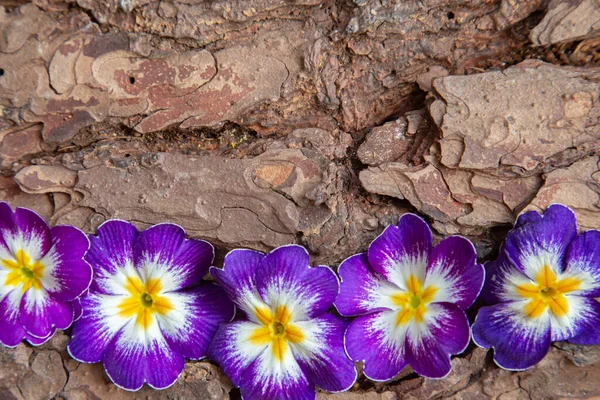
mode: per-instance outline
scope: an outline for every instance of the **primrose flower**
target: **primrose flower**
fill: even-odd
[[[74,317],[74,302],[90,285],[92,270],[83,258],[89,247],[89,242],[85,234],[78,229],[71,226],[58,226],[50,228],[41,217],[29,209],[18,208],[14,211],[3,201],[0,205],[0,343],[9,347],[15,347],[24,339],[33,345],[39,345],[47,341],[57,329],[66,329],[72,324]]]
[[[473,245],[465,238],[452,236],[445,239],[432,249],[432,236],[428,225],[416,215],[406,214],[400,218],[397,226],[388,226],[381,235],[372,242],[367,252],[350,257],[340,265],[338,272],[341,277],[341,292],[335,303],[337,309],[343,316],[358,316],[349,326],[345,334],[345,345],[349,356],[356,361],[364,361],[364,374],[370,379],[377,381],[389,380],[400,372],[406,365],[410,365],[418,374],[430,378],[440,378],[446,376],[451,370],[450,356],[464,351],[470,340],[469,323],[464,311],[475,301],[482,287],[484,279],[484,268],[476,262],[476,253]]]
[[[332,270],[323,266],[309,268],[309,255],[303,247],[295,245],[279,247],[266,255],[255,251],[239,249],[231,251],[225,258],[223,269],[211,268],[211,273],[238,307],[245,313],[245,318],[220,327],[209,349],[209,357],[218,362],[233,383],[241,389],[242,397],[246,399],[316,399],[315,385],[332,392],[344,391],[352,386],[357,376],[354,364],[346,355],[343,345],[343,334],[347,326],[346,321],[326,312],[332,305],[339,291],[339,282]]]
[[[567,341],[577,344],[600,344],[600,305],[594,298],[600,297],[600,231],[587,231],[577,236],[576,216],[570,209],[562,205],[550,205],[542,216],[533,210],[519,215],[514,228],[509,232],[497,260],[486,264],[487,276],[481,297],[490,305],[480,308],[473,327],[473,340],[481,347],[494,349],[494,360],[500,367],[511,370],[524,370],[539,362],[547,353],[553,341]]]
[[[146,383],[153,388],[162,389],[174,384],[184,367],[184,358],[197,359],[204,357],[211,340],[220,323],[232,320],[235,308],[221,288],[209,282],[193,287],[208,271],[214,256],[212,245],[204,241],[186,238],[183,228],[172,224],[158,224],[140,233],[131,223],[111,219],[100,226],[96,236],[90,236],[91,246],[86,258],[94,269],[95,278],[86,297],[81,300],[83,315],[73,326],[72,338],[67,348],[71,356],[78,361],[89,363],[103,362],[106,373],[117,386],[126,390],[138,390]]]

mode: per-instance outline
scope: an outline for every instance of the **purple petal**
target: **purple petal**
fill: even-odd
[[[5,294],[0,302],[0,343],[7,347],[15,347],[24,339],[26,334],[19,320],[19,308],[22,296],[20,287]]]
[[[246,370],[241,381],[241,393],[243,398],[248,399],[308,400],[313,400],[317,397],[314,385],[309,382],[303,372],[294,358],[290,357],[280,363],[273,361],[270,351],[263,351],[256,359]]]
[[[598,315],[598,302],[594,299],[584,297],[575,295],[567,295],[565,297],[568,303],[568,312],[563,316],[558,317],[549,311],[551,327],[551,339],[553,342],[567,340],[573,337],[590,337],[588,338],[600,337],[598,334],[586,334],[585,330],[596,331],[598,326],[600,326],[600,319]]]
[[[67,347],[70,356],[80,362],[93,363],[102,361],[103,354],[108,346],[117,334],[127,322],[127,319],[120,319],[118,316],[118,306],[123,300],[123,296],[114,296],[95,293],[91,292],[85,297],[80,300],[83,311],[82,317],[74,323],[70,341]]]
[[[209,345],[221,323],[228,322],[233,318],[235,311],[234,306],[220,287],[214,284],[202,284],[204,285],[185,291],[174,292],[168,294],[168,299],[175,305],[175,309],[166,315],[157,315],[158,323],[167,342],[174,351],[189,359],[199,359],[205,356]]]
[[[12,209],[8,203],[4,202],[0,202],[0,231],[11,231],[11,232],[15,231],[14,213]]]
[[[83,311],[81,304],[81,300],[79,298],[74,300],[70,303],[73,309],[74,317],[73,316],[75,322],[76,321],[80,319],[82,315]],[[87,290],[82,296],[83,297],[84,297],[88,294]]]
[[[494,349],[494,360],[500,367],[510,370],[524,370],[531,367],[543,359],[550,347],[551,339],[550,321],[546,314],[536,319],[527,319],[515,309],[524,307],[525,302],[520,303],[502,303],[491,306],[482,307],[479,311],[472,329],[474,343],[481,347]]]
[[[517,219],[513,228],[518,228],[525,225],[530,224],[539,224],[542,220],[542,215],[541,215],[536,211],[529,211],[527,212],[521,213],[517,218]]]
[[[360,317],[351,322],[345,334],[345,347],[350,358],[355,361],[364,361],[364,373],[369,379],[377,381],[386,381],[398,374],[407,364],[405,353],[406,325],[396,326],[396,311],[382,311]]]
[[[25,333],[25,338],[29,344],[30,343],[33,346],[39,346],[45,343],[50,339],[51,339],[54,334],[56,331],[56,329],[52,329],[50,333],[47,337],[43,338],[38,338],[29,334]]]
[[[404,289],[406,280],[411,273],[422,282],[424,281],[427,263],[432,244],[431,232],[426,222],[414,214],[404,214],[400,219],[397,226],[388,226],[381,235],[372,242],[368,251],[369,262],[374,271],[382,275],[389,281]]]
[[[92,268],[83,258],[90,246],[89,240],[83,232],[76,228],[71,226],[58,226],[51,229],[53,244],[50,250],[41,260],[45,267],[42,283],[45,289],[58,301],[71,301],[80,296],[89,287],[92,277]]]
[[[344,333],[348,325],[347,321],[329,314],[325,314],[314,319],[297,323],[297,327],[301,329],[305,336],[305,341],[292,345],[292,350],[298,363],[310,382],[329,392],[339,392],[348,390],[356,382],[357,374],[354,362],[349,359],[345,351],[343,340]]]
[[[413,369],[419,374],[428,378],[441,378],[450,373],[451,368],[450,355],[462,353],[468,345],[470,338],[469,322],[463,310],[456,305],[449,303],[438,303],[430,305],[423,324],[417,324],[413,322],[408,330],[406,346],[406,358]]]
[[[577,322],[578,327],[574,330],[579,332],[567,340],[571,343],[585,345],[600,345],[600,329],[597,328],[600,326],[600,304],[596,299],[581,298],[583,312],[579,312],[582,316]]]
[[[576,234],[577,229],[574,213],[567,207],[560,205],[551,205],[545,212],[542,218],[538,218],[531,215],[521,217],[530,222],[522,223],[518,222],[516,227],[511,230],[507,236],[504,248],[505,253],[514,264],[518,268],[531,279],[535,279],[536,275],[544,265],[548,265],[557,274],[561,273],[564,266],[563,261],[569,244]]]
[[[182,289],[198,282],[208,271],[214,258],[214,249],[208,242],[196,239],[186,239],[185,231],[178,225],[166,223],[152,226],[141,233],[134,246],[134,262],[137,268],[151,270],[153,274],[170,275],[169,287],[164,287],[164,291],[170,291]]]
[[[94,272],[94,278],[90,289],[95,292],[99,292],[107,294],[123,293],[121,285],[115,286],[114,277],[119,271],[128,267],[133,269],[133,246],[139,234],[135,226],[127,222],[119,220],[108,220],[97,228],[97,236],[89,236],[91,244],[90,249],[85,257],[86,261],[90,263]]]
[[[223,288],[231,300],[246,313],[252,316],[253,307],[259,299],[256,294],[255,274],[261,262],[265,256],[264,254],[256,251],[244,249],[235,249],[228,253],[225,257],[222,269],[211,267],[210,272],[215,279]]]
[[[518,291],[520,286],[535,284],[534,281],[525,275],[519,268],[515,267],[512,261],[501,251],[498,257],[495,261],[486,264],[487,271],[486,276],[486,281],[480,297],[488,304],[495,304],[505,302],[519,302],[527,299]],[[559,275],[559,280],[565,276]]]
[[[11,260],[11,262],[15,258],[11,250],[10,248],[9,250],[8,244],[4,241],[4,237],[3,236],[8,234],[9,233],[4,233],[0,230],[0,272],[4,270],[7,270],[6,266],[1,262],[3,260]],[[2,204],[4,203],[0,203],[0,205]]]
[[[578,290],[571,293],[591,297],[600,297],[600,231],[591,230],[583,233],[575,237],[571,242],[567,252],[565,273],[582,280],[582,287]]]
[[[209,358],[217,362],[235,386],[239,387],[242,382],[242,377],[252,362],[254,362],[258,356],[266,350],[267,344],[262,345],[256,344],[250,341],[250,335],[261,326],[252,322],[246,321],[237,321],[231,323],[223,324],[219,327],[209,348],[208,352]]]
[[[114,338],[105,351],[103,361],[105,371],[114,384],[125,390],[134,391],[139,390],[145,382],[154,389],[164,389],[174,384],[184,368],[185,360],[181,355],[172,350],[160,335],[160,332],[146,336],[140,337],[133,320]]]
[[[474,303],[483,286],[485,273],[482,265],[477,264],[477,257],[475,249],[471,242],[461,236],[452,236],[443,240],[433,249],[427,269],[427,275],[425,281],[425,286],[433,285],[437,290],[431,302],[446,302],[453,303],[466,310]]]
[[[340,286],[340,293],[336,299],[334,305],[340,314],[346,316],[355,316],[372,312],[398,308],[393,303],[390,296],[395,292],[399,292],[399,288],[383,279],[384,278],[377,274],[370,268],[368,261],[367,253],[361,253],[348,258],[341,263],[338,269],[338,273],[341,279]]]
[[[13,212],[8,204],[4,202],[0,204],[0,234],[13,255],[16,255],[17,251],[22,250],[28,255],[31,260],[37,260],[47,253],[51,246],[51,237],[50,230],[47,224],[38,214],[31,210],[24,208],[18,208]]]
[[[501,250],[496,260],[485,263],[485,282],[480,297],[489,305],[518,299],[511,299],[507,294],[508,286],[511,282],[506,278],[515,275],[519,275],[524,279],[528,279],[519,269],[515,267],[502,250]]]
[[[27,333],[38,338],[47,338],[56,328],[63,330],[69,327],[73,321],[73,310],[69,302],[61,302],[54,299],[44,290],[31,288],[26,291],[21,300],[19,318],[23,327]]]
[[[263,300],[272,307],[285,303],[289,308],[294,310],[294,320],[298,321],[320,315],[332,305],[339,291],[339,282],[334,272],[328,268],[321,266],[309,268],[309,256],[307,252],[302,246],[290,245],[277,248],[265,256],[256,274],[256,282],[258,291]]]

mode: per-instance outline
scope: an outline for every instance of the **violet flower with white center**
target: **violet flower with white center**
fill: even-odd
[[[534,211],[524,213],[519,216],[514,227],[509,233],[497,259],[486,264],[487,276],[481,297],[490,305],[480,309],[472,329],[474,342],[481,347],[494,349],[494,360],[500,367],[511,370],[522,370],[532,367],[546,355],[552,342],[565,340],[577,344],[600,344],[600,305],[595,298],[600,297],[600,231],[588,231],[578,235],[575,214],[567,207],[556,204],[548,207],[543,216]]]
[[[302,246],[290,245],[278,248],[267,254],[249,250],[233,250],[225,257],[223,269],[211,268],[211,273],[238,307],[245,313],[245,318],[221,326],[218,331],[209,349],[209,357],[217,362],[235,385],[241,388],[242,397],[246,399],[316,399],[315,385],[331,392],[345,391],[353,385],[357,376],[354,364],[346,355],[343,344],[343,335],[347,325],[346,320],[327,313],[339,291],[339,282],[334,272],[325,266],[309,267],[309,255]]]
[[[372,242],[367,252],[350,257],[340,265],[338,272],[341,277],[341,291],[334,305],[343,316],[358,316],[349,326],[345,335],[345,345],[349,356],[356,361],[364,361],[364,374],[370,379],[377,381],[389,380],[399,373],[406,365],[410,365],[418,374],[430,378],[442,378],[451,372],[450,356],[464,351],[470,340],[469,322],[464,311],[472,305],[480,292],[484,281],[484,269],[477,262],[475,248],[467,239],[456,236],[447,237],[432,249],[432,236],[428,225],[416,215],[406,213],[400,219],[397,226],[390,226]]]
[[[234,315],[234,306],[220,287],[212,283],[204,283],[194,286],[208,271],[214,257],[213,247],[206,241],[186,238],[184,230],[175,224],[161,224],[153,226],[140,233],[131,223],[111,219],[100,226],[96,236],[90,236],[91,246],[86,258],[94,270],[95,278],[86,297],[81,300],[83,315],[73,326],[72,338],[67,348],[71,356],[78,361],[89,363],[103,362],[106,373],[118,387],[132,391],[140,389],[145,382],[154,389],[164,389],[173,384],[184,369],[184,359],[199,359],[205,356],[208,347],[220,323],[230,321]]]
[[[89,247],[89,241],[84,233],[72,226],[58,226],[50,228],[41,217],[29,209],[18,208],[14,211],[3,201],[0,205],[0,343],[9,347],[17,346],[24,338],[33,345],[39,345],[49,340],[57,329],[66,329],[72,324],[74,317],[74,301],[83,294],[90,284],[92,273],[91,267],[83,258]]]

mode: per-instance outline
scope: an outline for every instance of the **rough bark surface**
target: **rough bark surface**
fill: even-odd
[[[231,248],[248,247],[264,251],[283,244],[301,243],[310,250],[314,264],[338,265],[347,256],[366,249],[371,240],[406,211],[426,216],[438,236],[461,233],[474,241],[482,262],[493,257],[518,213],[560,202],[576,210],[581,229],[600,229],[600,6],[596,0],[412,0],[188,1],[116,0],[5,0],[0,8],[0,199],[33,209],[53,224],[74,224],[90,234],[107,218],[126,218],[142,228],[164,220],[181,224],[191,236],[214,242],[220,258]],[[374,384],[361,377],[351,392],[335,395],[319,393],[319,398],[376,399],[547,399],[600,397],[600,350],[557,344],[533,370],[517,373],[500,370],[484,350],[473,348],[453,360],[454,372],[444,380],[425,380],[406,370],[390,382]],[[66,355],[67,331],[40,348],[0,349],[0,399],[236,398],[239,394],[217,368],[208,362],[190,362],[175,386],[159,393],[146,388],[135,395],[121,391],[108,382],[100,365],[80,365]]]

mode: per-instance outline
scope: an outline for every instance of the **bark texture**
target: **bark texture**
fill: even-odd
[[[37,0],[30,3],[8,0],[0,8],[0,199],[34,209],[53,224],[72,224],[91,234],[107,218],[129,219],[141,228],[166,220],[182,225],[190,235],[214,242],[220,258],[231,248],[248,247],[264,251],[288,243],[301,243],[311,251],[314,264],[338,265],[343,259],[366,248],[372,239],[407,211],[426,216],[438,236],[462,233],[474,241],[482,261],[492,258],[519,212],[561,202],[575,209],[581,229],[600,229],[600,6],[596,0],[402,0],[205,1],[201,0]],[[319,398],[376,399],[546,399],[600,396],[600,350],[557,344],[543,362],[528,372],[512,373],[498,369],[484,350],[472,348],[454,360],[454,372],[442,381],[423,380],[407,370],[390,383],[373,384],[361,377],[350,393],[331,395],[319,392]],[[177,385],[163,392],[122,393],[107,381],[99,365],[79,365],[65,353],[68,331],[40,348],[0,349],[0,399],[229,398],[239,395],[219,370],[208,362],[189,362]]]

